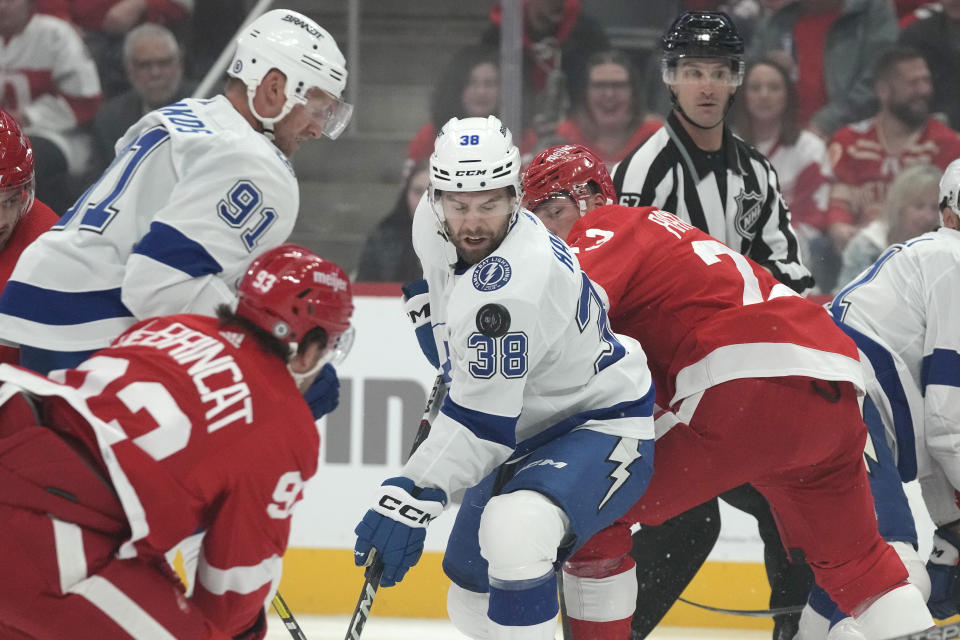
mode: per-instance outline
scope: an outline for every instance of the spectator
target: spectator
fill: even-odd
[[[774,53],[793,64],[800,101],[799,117],[802,124],[825,139],[842,126],[868,116],[874,106],[874,96],[869,83],[869,74],[874,56],[881,45],[896,41],[898,30],[892,7],[888,0],[799,0],[780,5],[757,27],[748,53],[757,57]]]
[[[525,87],[531,90],[537,103],[533,109],[534,126],[541,137],[551,134],[565,115],[568,91],[571,103],[578,103],[586,87],[579,80],[584,78],[584,63],[592,53],[610,48],[608,36],[598,22],[583,12],[581,0],[523,0],[523,68]],[[490,18],[491,24],[481,38],[481,43],[499,47],[502,16],[500,3],[491,8]]]
[[[419,202],[429,183],[428,163],[422,160],[414,166],[403,184],[403,188],[391,212],[382,219],[367,239],[361,256],[356,281],[366,281],[406,282],[421,278],[422,270],[411,241],[413,215]]]
[[[131,89],[110,99],[102,105],[94,121],[94,138],[99,166],[97,174],[114,158],[114,144],[132,124],[151,111],[187,96],[190,91],[183,84],[183,56],[176,38],[166,27],[151,23],[145,23],[131,30],[125,37],[123,51],[124,67]]]
[[[70,21],[82,30],[84,38],[94,57],[101,79],[105,96],[114,97],[128,88],[122,65],[122,52],[124,37],[132,28],[144,22],[151,22],[171,26],[181,23],[189,16],[195,0],[37,0],[37,10],[41,13],[47,13]]]
[[[960,66],[960,0],[942,0],[942,11],[930,12],[928,17],[916,21],[903,29],[900,36],[900,42],[914,47],[922,54],[932,75],[934,92],[932,103],[932,111],[943,116],[950,126],[956,130],[960,129],[960,82],[957,78],[956,71]]]
[[[613,50],[593,54],[586,63],[584,71],[586,89],[579,102],[575,104],[571,117],[561,122],[557,129],[557,135],[565,141],[589,147],[609,168],[622,160],[628,152],[642,144],[655,131],[664,124],[659,118],[645,113],[643,96],[638,76],[631,61],[624,53]]]
[[[69,175],[79,175],[90,158],[90,135],[83,129],[94,117],[101,100],[100,85],[95,65],[77,32],[69,23],[55,17],[35,14],[33,0],[8,0],[0,4],[0,34],[5,44],[0,50],[0,82],[0,107],[8,111],[21,125],[32,140],[37,172],[38,196],[61,214],[73,199]]]
[[[5,286],[22,251],[37,237],[58,220],[57,215],[44,204],[34,198],[34,158],[29,139],[21,132],[19,126],[12,116],[0,110],[0,291]],[[15,347],[0,343],[0,362],[15,364],[19,359],[19,350]]]
[[[411,165],[426,161],[433,151],[434,142],[441,127],[452,117],[483,117],[499,114],[500,98],[499,51],[488,46],[467,46],[455,53],[445,68],[434,88],[431,100],[431,120],[419,130],[409,145],[407,171]],[[536,137],[529,130],[520,144],[521,153],[530,150]]]
[[[874,74],[874,86],[880,108],[875,117],[839,130],[831,141],[828,152],[834,176],[826,222],[828,235],[838,251],[842,251],[855,233],[882,214],[887,186],[896,174],[911,165],[932,163],[943,170],[949,162],[960,155],[960,135],[931,117],[929,108],[933,90],[930,73],[919,51],[900,44],[887,50],[877,58]]]
[[[792,214],[792,220],[816,228],[822,227],[826,200],[828,164],[825,143],[809,131],[802,129],[798,120],[798,98],[796,86],[790,78],[788,70],[780,63],[768,58],[760,58],[747,63],[742,100],[734,102],[732,109],[733,127],[738,134],[770,160],[777,171],[781,190]]]
[[[742,99],[733,103],[732,109],[733,129],[746,141],[767,157],[776,169],[782,194],[791,212],[805,264],[810,268],[817,282],[837,271],[839,258],[824,237],[825,214],[829,189],[829,169],[826,146],[822,139],[801,127],[798,118],[798,99],[796,86],[790,78],[788,70],[780,63],[770,58],[761,58],[750,61],[746,68]]]
[[[884,208],[884,215],[874,220],[856,233],[844,249],[842,269],[837,283],[842,286],[850,282],[860,273],[874,262],[888,246],[902,242],[936,229],[939,225],[939,213],[938,192],[941,173],[935,166],[924,164],[910,167],[898,174],[889,187]]]

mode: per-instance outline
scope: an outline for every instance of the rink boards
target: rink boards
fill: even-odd
[[[338,368],[342,382],[340,408],[320,422],[322,435],[321,464],[316,477],[308,484],[303,501],[297,506],[280,589],[292,610],[306,614],[341,614],[353,611],[362,583],[362,571],[353,565],[353,529],[367,508],[382,479],[397,475],[414,435],[435,374],[418,349],[396,285],[360,285],[355,293],[373,294],[357,296],[354,323],[358,336],[348,359]],[[716,607],[742,609],[765,609],[769,593],[762,563],[762,548],[753,518],[722,504],[722,534],[707,563],[685,593],[685,598]],[[396,588],[381,590],[376,599],[375,612],[385,616],[444,617],[447,581],[440,568],[442,552],[455,515],[455,505],[429,526],[423,559]],[[664,623],[683,626],[770,628],[769,620],[716,614],[679,603],[669,613]],[[918,522],[922,557],[927,557],[933,526],[922,512],[919,490],[912,486],[908,491]]]

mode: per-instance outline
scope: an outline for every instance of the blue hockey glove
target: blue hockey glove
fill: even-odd
[[[380,581],[381,586],[388,587],[400,582],[408,570],[417,563],[422,553],[426,527],[429,522],[439,516],[447,502],[447,498],[443,490],[416,487],[411,479],[401,477],[387,479],[382,485],[374,507],[367,512],[356,528],[355,563],[359,566],[366,565],[372,549],[376,549],[384,568]]]
[[[335,368],[330,364],[325,364],[314,381],[304,394],[304,398],[309,406],[314,419],[319,419],[323,416],[335,410],[339,403],[339,395],[340,383]]]
[[[433,335],[428,292],[428,286],[426,280],[418,280],[406,284],[402,286],[405,310],[414,327],[416,337],[422,352],[434,368],[439,368],[440,364],[436,342]]]
[[[960,612],[960,569],[958,569],[958,560],[960,560],[960,538],[954,533],[945,527],[938,527],[935,532],[933,538],[933,547],[926,566],[931,582],[931,594],[928,600],[928,608],[934,617],[940,619],[946,619]]]

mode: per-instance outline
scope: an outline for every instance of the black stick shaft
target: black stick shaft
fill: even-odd
[[[271,602],[275,610],[294,640],[307,640],[304,633],[278,591]]]
[[[345,640],[359,640],[364,627],[368,619],[384,568],[376,549],[372,549],[368,565],[365,571],[365,580],[348,628]],[[426,407],[411,449],[410,455],[412,455],[429,434],[431,424],[439,411],[439,406],[446,394],[446,385],[441,374],[437,376],[427,401]]]

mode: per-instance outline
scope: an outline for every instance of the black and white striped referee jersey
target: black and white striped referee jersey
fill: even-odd
[[[769,269],[777,279],[801,294],[811,288],[815,283],[809,271],[801,262],[796,234],[790,222],[790,213],[779,190],[777,174],[771,164],[762,154],[735,135],[725,126],[721,150],[710,153],[701,151],[687,133],[673,111],[663,127],[614,167],[613,178],[620,204],[627,206],[654,206],[674,214]]]

